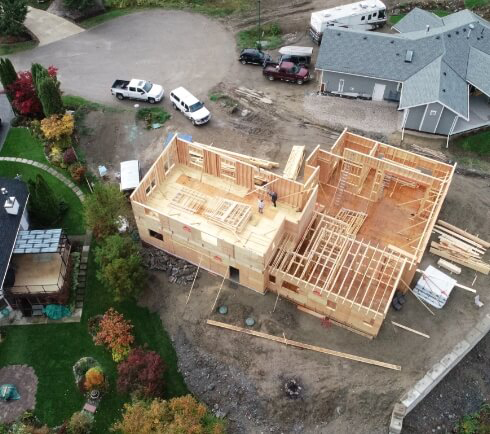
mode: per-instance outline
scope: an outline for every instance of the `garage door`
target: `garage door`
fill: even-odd
[[[383,99],[384,94],[386,86],[387,85],[376,83],[374,87],[372,98],[375,101],[382,101]]]

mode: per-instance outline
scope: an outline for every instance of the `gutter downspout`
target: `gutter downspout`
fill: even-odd
[[[456,115],[452,125],[447,137],[446,146],[446,150],[448,147],[449,143],[449,139],[453,132],[458,119],[460,118],[457,116]]]

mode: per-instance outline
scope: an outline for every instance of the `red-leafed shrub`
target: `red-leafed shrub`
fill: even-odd
[[[32,117],[40,117],[43,112],[41,103],[37,96],[31,73],[30,71],[23,71],[18,73],[18,79],[8,86],[8,91],[12,99],[12,105],[17,112],[22,115]]]
[[[80,182],[83,178],[87,170],[86,166],[85,166],[80,163],[74,163],[69,167],[69,171],[72,178],[75,182]]]
[[[112,351],[113,360],[119,362],[125,359],[129,353],[131,344],[134,342],[134,337],[131,332],[133,326],[129,320],[125,320],[122,314],[118,313],[115,309],[110,308],[103,316],[99,324],[99,331],[93,339],[96,345],[104,345]]]
[[[63,159],[64,163],[69,165],[75,163],[77,160],[76,154],[73,148],[71,147],[67,149],[66,149],[63,154]]]
[[[165,366],[163,361],[159,354],[153,351],[146,351],[141,348],[136,348],[131,350],[126,360],[119,364],[117,386],[119,392],[126,393],[132,393],[139,398],[152,398],[162,396],[164,383],[163,374],[164,376]]]

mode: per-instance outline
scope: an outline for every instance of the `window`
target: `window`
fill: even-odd
[[[334,310],[336,309],[337,304],[334,302],[330,300],[327,300],[327,308]]]
[[[184,104],[184,107],[186,111],[189,111],[189,108],[187,104]]]
[[[365,20],[365,16],[362,16],[361,19],[361,21],[364,21]]]
[[[129,87],[129,91],[134,92],[137,90],[133,87]]]
[[[284,281],[281,286],[287,289],[297,293],[299,292],[299,288],[298,287],[294,285],[289,283],[289,282]]]
[[[373,17],[376,17],[377,16],[377,12],[375,12],[374,14],[373,12]]]
[[[163,241],[163,235],[150,229],[149,230],[149,235],[154,238],[159,239],[157,240]]]
[[[156,183],[155,180],[152,180],[151,183],[151,189],[154,189],[156,187]]]
[[[142,95],[145,93],[143,89],[138,89],[138,92]]]
[[[146,195],[149,195],[151,191],[151,186],[148,186],[145,190]]]
[[[436,116],[437,115],[437,111],[435,110],[431,110],[430,112],[430,116]]]
[[[371,15],[368,15],[368,20],[371,20],[372,16],[371,18]]]
[[[269,281],[272,283],[276,283],[276,279],[275,276],[271,275],[269,275]]]

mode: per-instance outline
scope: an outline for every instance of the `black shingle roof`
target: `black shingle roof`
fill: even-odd
[[[21,220],[29,195],[27,185],[21,181],[0,177],[0,188],[5,188],[8,193],[4,195],[0,193],[0,299],[3,295],[2,288],[5,277],[10,261],[13,248],[15,243]],[[4,205],[7,198],[14,196],[19,203],[19,210],[17,215],[11,215],[6,212]]]

